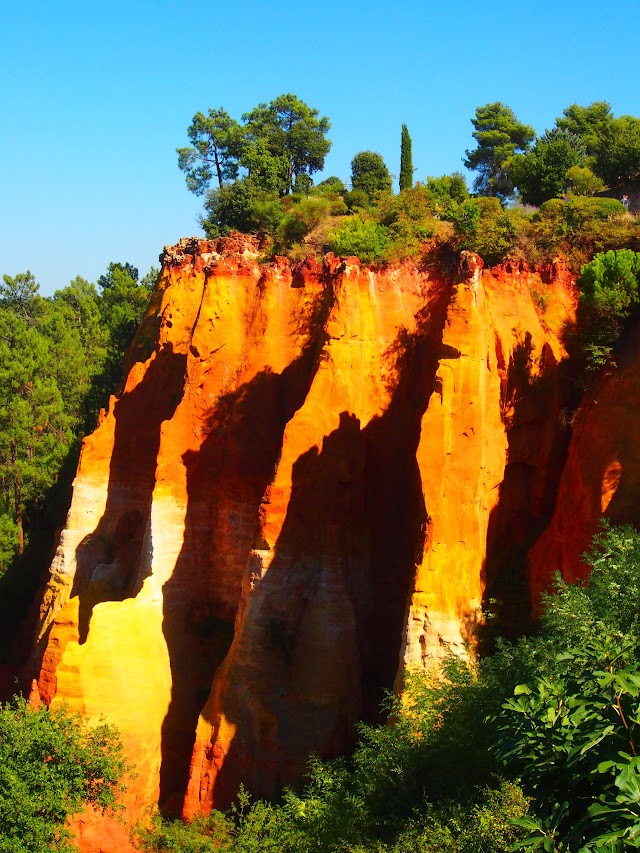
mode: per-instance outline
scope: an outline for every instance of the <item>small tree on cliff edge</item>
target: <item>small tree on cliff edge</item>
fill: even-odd
[[[403,123],[401,137],[401,154],[400,165],[399,188],[401,192],[407,189],[411,189],[413,185],[412,141],[406,125]]]

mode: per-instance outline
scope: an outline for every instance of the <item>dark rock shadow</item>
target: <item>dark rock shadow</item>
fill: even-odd
[[[76,551],[77,566],[71,596],[80,596],[79,613],[79,643],[86,643],[93,609],[98,602],[136,597],[151,564],[151,553],[143,553],[148,530],[162,423],[172,417],[183,395],[187,355],[174,353],[171,346],[165,346],[157,354],[139,384],[116,401],[114,408],[115,426],[114,444],[110,463],[107,499],[104,513],[94,531],[83,539]]]
[[[300,456],[293,468],[292,489],[285,520],[268,569],[261,579],[256,575],[225,678],[224,716],[238,728],[214,784],[214,802],[222,808],[231,801],[241,781],[259,796],[273,796],[302,777],[311,752],[325,758],[345,753],[353,745],[356,720],[378,721],[383,693],[392,688],[397,672],[406,610],[417,563],[421,562],[428,522],[416,454],[422,418],[433,389],[451,286],[442,284],[419,315],[416,332],[401,330],[385,357],[393,375],[389,408],[362,428],[357,416],[342,411],[337,429],[325,437],[320,450],[313,448]],[[215,741],[217,720],[213,720]]]
[[[163,587],[163,630],[170,658],[172,689],[170,705],[162,727],[162,758],[160,772],[160,807],[167,816],[180,814],[187,783],[198,718],[210,691],[214,673],[226,655],[231,644],[244,571],[257,534],[262,500],[275,472],[280,457],[285,427],[305,400],[314,377],[325,340],[325,327],[334,299],[332,283],[328,278],[311,306],[296,319],[296,332],[305,336],[306,342],[299,356],[280,373],[263,370],[250,381],[219,398],[206,423],[207,436],[199,450],[185,454],[188,500],[183,544],[171,577]]]
[[[554,509],[559,483],[567,452],[570,435],[569,426],[562,416],[573,393],[564,363],[558,364],[549,345],[545,343],[535,372],[531,334],[527,332],[514,348],[508,365],[502,365],[505,370],[502,392],[502,414],[507,436],[507,460],[498,503],[491,512],[488,526],[483,609],[492,616],[489,625],[479,631],[480,651],[491,652],[496,634],[512,639],[529,631],[533,626],[527,562],[528,551],[550,519]]]

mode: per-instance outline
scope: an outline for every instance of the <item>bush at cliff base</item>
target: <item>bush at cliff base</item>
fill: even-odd
[[[640,666],[640,536],[633,528],[603,528],[585,559],[592,568],[588,583],[569,585],[558,580],[554,593],[548,597],[537,635],[512,644],[498,643],[498,652],[474,664],[455,659],[446,662],[441,680],[409,674],[405,700],[389,700],[390,725],[359,727],[359,739],[352,757],[338,761],[311,761],[307,786],[301,793],[286,790],[280,803],[252,802],[243,790],[233,809],[224,814],[215,812],[190,827],[159,821],[142,835],[146,850],[229,851],[233,853],[268,850],[296,853],[438,853],[496,853],[519,849],[552,851],[620,851],[640,847]]]
[[[23,699],[19,698],[0,707],[0,853],[17,853],[22,850],[31,853],[49,853],[53,850],[69,853],[77,849],[72,843],[72,836],[65,826],[67,818],[81,812],[88,804],[103,812],[115,809],[118,795],[123,789],[121,779],[126,770],[118,734],[113,727],[103,724],[91,729],[84,724],[79,716],[70,714],[63,708],[50,711],[44,706],[32,710]]]

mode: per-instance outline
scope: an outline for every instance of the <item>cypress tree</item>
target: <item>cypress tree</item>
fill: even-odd
[[[401,138],[401,151],[400,168],[399,185],[400,191],[407,189],[411,189],[413,185],[412,143],[407,126],[403,123]]]

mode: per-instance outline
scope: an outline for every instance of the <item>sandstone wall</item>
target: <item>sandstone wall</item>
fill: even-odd
[[[562,417],[562,326],[572,316],[574,299],[569,276],[560,268],[543,276],[513,267],[484,272],[477,256],[464,257],[461,266],[367,270],[354,259],[258,265],[255,245],[193,240],[166,251],[160,285],[130,353],[126,387],[83,448],[70,511],[41,609],[39,691],[46,702],[67,702],[93,720],[103,714],[118,725],[138,774],[129,786],[127,817],[133,822],[155,801],[168,813],[191,815],[228,802],[241,780],[258,794],[270,795],[301,777],[308,754],[337,755],[349,748],[356,719],[375,719],[380,698],[407,665],[428,666],[448,649],[465,652],[486,590],[513,587],[512,558],[530,546],[530,530],[542,528],[551,516],[568,436]],[[126,849],[112,826],[86,815],[78,826],[84,851]]]

